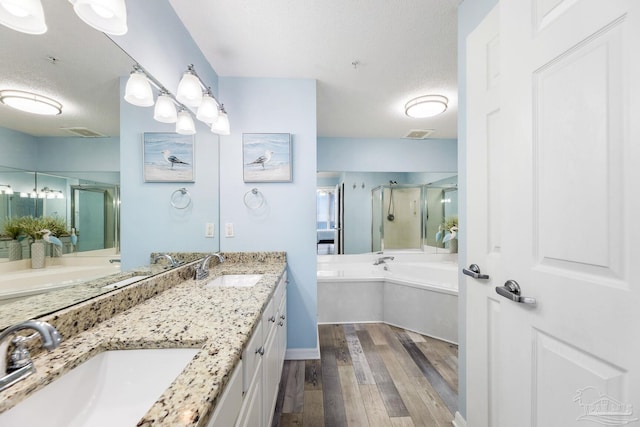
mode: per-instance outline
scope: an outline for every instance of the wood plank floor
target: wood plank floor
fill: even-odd
[[[331,427],[354,426],[360,427],[407,426],[450,427],[457,408],[457,362],[458,346],[385,324],[345,324],[340,325],[319,325],[320,360],[296,361],[285,361],[272,427],[302,426],[309,427]]]

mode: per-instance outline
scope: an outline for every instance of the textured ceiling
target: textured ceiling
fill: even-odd
[[[48,31],[42,35],[27,35],[0,25],[0,89],[14,89],[30,91],[56,99],[63,104],[63,114],[56,116],[38,116],[14,110],[0,103],[0,126],[36,136],[71,136],[61,128],[74,127],[84,127],[107,136],[119,136],[119,76],[127,75],[135,62],[106,36],[85,24],[75,14],[69,0],[44,0],[43,5]],[[56,61],[50,61],[48,57],[55,57]]]
[[[220,76],[299,78],[317,78],[318,136],[395,138],[404,136],[412,129],[435,129],[430,138],[457,138],[457,0],[270,0],[168,0],[212,66]],[[449,99],[449,110],[436,118],[412,119],[404,115],[404,104],[410,99],[425,94],[441,94]]]
[[[456,30],[457,0],[234,0],[169,0],[172,5],[215,70],[222,76],[312,78],[318,81],[317,107],[319,136],[391,138],[403,137],[412,129],[435,129],[429,138],[455,138],[457,134]],[[47,0],[42,2],[49,30],[42,36],[25,35],[0,25],[0,89],[30,89],[63,102],[63,115],[51,117],[39,117],[21,113],[0,104],[0,125],[36,136],[67,136],[64,127],[85,127],[108,136],[119,135],[118,77],[130,72],[133,61],[104,35],[77,19],[68,0]],[[413,97],[433,93],[445,95],[450,101],[448,110],[442,115],[428,119],[411,119],[404,115],[404,104]],[[50,56],[58,58],[54,65],[46,59]]]

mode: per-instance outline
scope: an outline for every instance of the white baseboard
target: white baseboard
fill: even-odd
[[[285,355],[285,360],[305,360],[320,359],[319,347],[314,348],[299,348],[287,349]]]
[[[456,411],[454,420],[452,420],[452,424],[456,427],[466,427],[466,421],[458,411],[457,413]]]

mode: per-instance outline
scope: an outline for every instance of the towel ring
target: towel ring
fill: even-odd
[[[243,199],[244,203],[247,208],[255,210],[260,208],[264,203],[264,196],[257,188],[253,188],[245,194]]]
[[[174,191],[171,196],[171,206],[177,209],[185,209],[189,207],[191,203],[191,196],[188,190],[184,187]]]

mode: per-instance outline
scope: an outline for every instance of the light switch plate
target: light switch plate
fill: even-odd
[[[234,237],[234,228],[233,223],[225,223],[225,237],[229,238],[230,237]]]
[[[215,236],[215,230],[214,223],[206,223],[205,226],[205,237],[210,238],[216,237]]]

